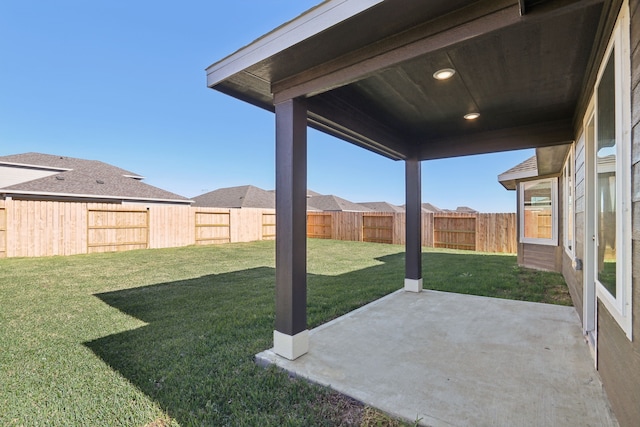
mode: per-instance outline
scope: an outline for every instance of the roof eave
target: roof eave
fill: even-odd
[[[98,199],[107,200],[132,201],[154,202],[169,203],[176,203],[192,205],[195,202],[193,200],[183,199],[172,199],[150,198],[141,197],[123,196],[101,195],[65,193],[30,191],[0,189],[0,194],[5,197],[8,196],[18,196],[20,195],[33,196],[75,198]]]
[[[42,165],[31,164],[12,162],[0,161],[0,165],[10,166],[14,167],[34,169],[46,170],[58,172],[64,172],[74,170],[70,168],[57,167]]]
[[[207,78],[207,86],[211,88],[232,76],[296,44],[320,33],[337,24],[382,2],[384,0],[327,0],[292,20],[275,29],[232,54],[206,68]]]

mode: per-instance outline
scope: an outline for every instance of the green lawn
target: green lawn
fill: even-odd
[[[254,364],[253,355],[271,346],[274,317],[274,242],[249,243],[62,257],[0,259],[0,426],[82,426],[87,425],[130,426],[201,425],[268,426],[349,425],[357,406],[329,391],[286,376],[275,369],[261,369]],[[314,327],[403,286],[404,248],[391,245],[319,240],[308,241],[308,305],[309,327]],[[560,275],[519,269],[513,256],[450,251],[424,253],[424,287],[436,289],[545,302],[568,303],[568,294]]]

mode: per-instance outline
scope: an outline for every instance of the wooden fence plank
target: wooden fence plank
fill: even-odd
[[[231,242],[231,230],[230,212],[215,212],[195,211],[195,245],[201,245],[227,243]]]
[[[236,242],[275,238],[275,209],[238,209],[198,208],[181,205],[122,205],[110,203],[95,203],[13,200],[0,200],[0,257],[70,255],[91,252],[115,251],[142,248],[176,247],[197,244]],[[422,213],[422,245],[428,247],[441,246],[475,249],[479,251],[517,253],[517,223],[515,214],[446,214]],[[309,212],[308,217],[308,236],[357,241],[377,241],[402,245],[405,241],[405,213],[321,212]],[[475,230],[468,224],[475,220]]]
[[[386,243],[390,244],[393,243],[394,229],[394,219],[392,214],[382,215],[376,215],[365,213],[362,217],[362,240],[366,242]]]
[[[7,257],[7,215],[4,201],[0,201],[0,258]]]
[[[136,249],[144,249],[149,247],[149,213],[147,209],[143,208],[134,209],[130,207],[121,207],[117,205],[88,209],[87,232],[87,253],[118,251]]]
[[[434,216],[434,247],[439,248],[459,249],[470,250],[476,250],[476,220],[475,216],[441,215]]]
[[[330,239],[332,238],[332,220],[333,216],[329,213],[307,213],[307,237],[311,238]]]
[[[262,212],[262,240],[274,240],[276,236],[276,216],[275,212]]]

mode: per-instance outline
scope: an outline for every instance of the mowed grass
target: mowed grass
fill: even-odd
[[[73,426],[78,425],[141,426],[196,425],[271,426],[352,425],[351,407],[328,390],[291,378],[278,370],[257,368],[253,355],[271,346],[274,317],[274,242],[248,243],[49,258],[0,259],[0,426]],[[308,240],[308,327],[314,327],[402,287],[404,263],[403,247],[392,245],[316,240]],[[423,257],[426,288],[543,302],[570,303],[560,275],[518,269],[514,256],[488,255],[456,251],[428,252]]]

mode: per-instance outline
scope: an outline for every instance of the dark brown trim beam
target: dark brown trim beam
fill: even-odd
[[[551,17],[574,12],[581,8],[590,6],[604,0],[561,0],[554,2],[548,2],[527,10],[527,16],[520,16],[521,4],[510,0],[482,0],[464,8],[413,28],[310,69],[277,82],[272,82],[271,88],[275,101],[296,97],[316,95],[360,80],[380,70],[414,58],[459,44],[474,38],[489,34],[519,23],[534,23]]]
[[[375,120],[354,106],[331,93],[327,93],[307,99],[309,123],[312,127],[377,153],[395,160],[404,159],[406,155],[406,139],[401,136],[399,131],[390,128]]]
[[[559,121],[483,132],[442,139],[426,141],[421,144],[420,159],[427,160],[497,152],[557,145],[569,143],[574,139],[573,129],[571,120]]]
[[[295,97],[315,95],[359,80],[379,70],[419,56],[445,48],[455,44],[517,23],[520,19],[518,6],[513,4],[513,0],[483,0],[465,8],[429,22],[356,51],[278,82],[272,82],[272,90],[275,102]]]

